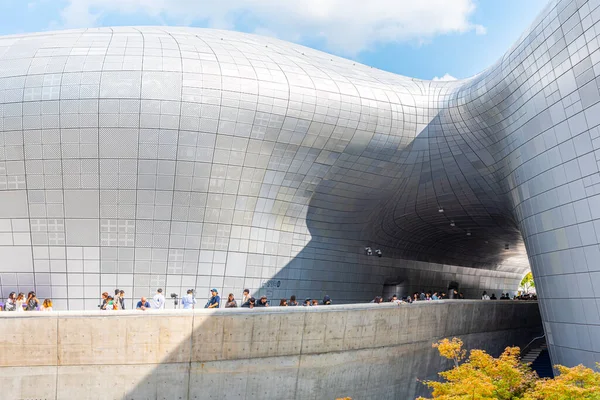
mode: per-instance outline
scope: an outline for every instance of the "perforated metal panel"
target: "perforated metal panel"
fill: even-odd
[[[515,289],[531,261],[554,361],[567,364],[600,362],[600,248],[600,179],[597,162],[600,158],[600,83],[599,1],[553,1],[520,40],[498,63],[476,77],[456,82],[429,82],[398,76],[294,44],[241,33],[185,28],[107,28],[0,37],[0,279],[2,294],[35,289],[40,297],[53,297],[57,309],[97,308],[99,293],[120,287],[130,299],[153,293],[157,286],[178,294],[195,287],[201,299],[212,286],[239,296],[244,287],[276,297],[320,297],[327,293],[337,302],[365,301],[382,292],[384,283],[403,286],[407,290],[444,289],[454,280],[468,297],[478,297],[483,290],[499,293]],[[365,246],[382,250],[383,257],[365,256]]]

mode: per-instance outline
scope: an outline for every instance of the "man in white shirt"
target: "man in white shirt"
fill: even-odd
[[[156,294],[153,298],[152,307],[154,309],[164,309],[165,303],[165,298],[163,294],[162,295],[162,290],[163,289],[159,288]]]
[[[182,301],[183,309],[192,309],[195,307],[194,306],[197,302],[194,296],[194,290],[190,289],[187,291],[187,295],[182,297]]]
[[[251,298],[249,289],[244,289],[243,293],[242,304],[243,304],[249,301],[250,297]]]

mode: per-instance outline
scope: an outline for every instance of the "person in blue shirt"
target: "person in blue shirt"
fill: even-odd
[[[220,302],[220,297],[219,297],[217,289],[213,288],[211,291],[211,297],[208,301],[205,306],[205,308],[219,308]]]
[[[182,298],[182,301],[183,309],[193,309],[197,301],[196,300],[192,289],[187,290],[187,295]]]
[[[137,303],[136,308],[136,309],[140,310],[144,310],[149,309],[151,308],[150,304],[146,299],[145,297],[142,297],[140,301]]]

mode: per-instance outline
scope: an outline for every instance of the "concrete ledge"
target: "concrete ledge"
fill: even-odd
[[[107,398],[188,398],[208,399],[206,390],[216,393],[214,398],[223,399],[232,390],[242,398],[278,399],[283,398],[316,399],[347,395],[358,399],[392,392],[399,398],[423,389],[414,385],[396,385],[397,378],[379,370],[383,367],[402,370],[404,364],[412,366],[405,374],[413,378],[431,379],[445,365],[431,348],[431,343],[443,337],[459,336],[487,350],[498,351],[509,345],[523,345],[542,330],[537,303],[532,302],[460,300],[427,302],[412,304],[365,304],[312,307],[275,307],[252,309],[117,311],[70,311],[47,313],[0,313],[0,330],[5,333],[0,340],[0,385],[10,393],[9,398],[95,398],[89,392],[102,387]]]

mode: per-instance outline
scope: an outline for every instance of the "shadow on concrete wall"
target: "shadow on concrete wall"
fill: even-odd
[[[316,312],[310,309],[296,309],[281,318],[282,309],[249,311],[247,317],[220,315],[202,316],[196,313],[192,338],[184,340],[178,348],[165,356],[161,364],[147,373],[124,397],[129,400],[148,399],[283,399],[316,400],[348,396],[358,399],[408,399],[430,393],[416,379],[437,379],[437,373],[452,366],[447,360],[443,360],[431,346],[432,342],[443,337],[461,336],[467,349],[480,348],[497,357],[508,344],[522,346],[542,331],[540,318],[517,311],[514,307],[529,306],[521,304],[500,305],[487,302],[477,305],[453,302],[448,308],[427,304],[404,306],[395,320],[390,320],[390,310],[372,309],[349,311],[344,315],[329,308],[332,312]],[[180,354],[191,354],[191,358],[202,362],[182,362]],[[245,357],[227,359],[235,354]],[[300,341],[288,340],[297,336]],[[272,312],[281,316],[273,317]]]

